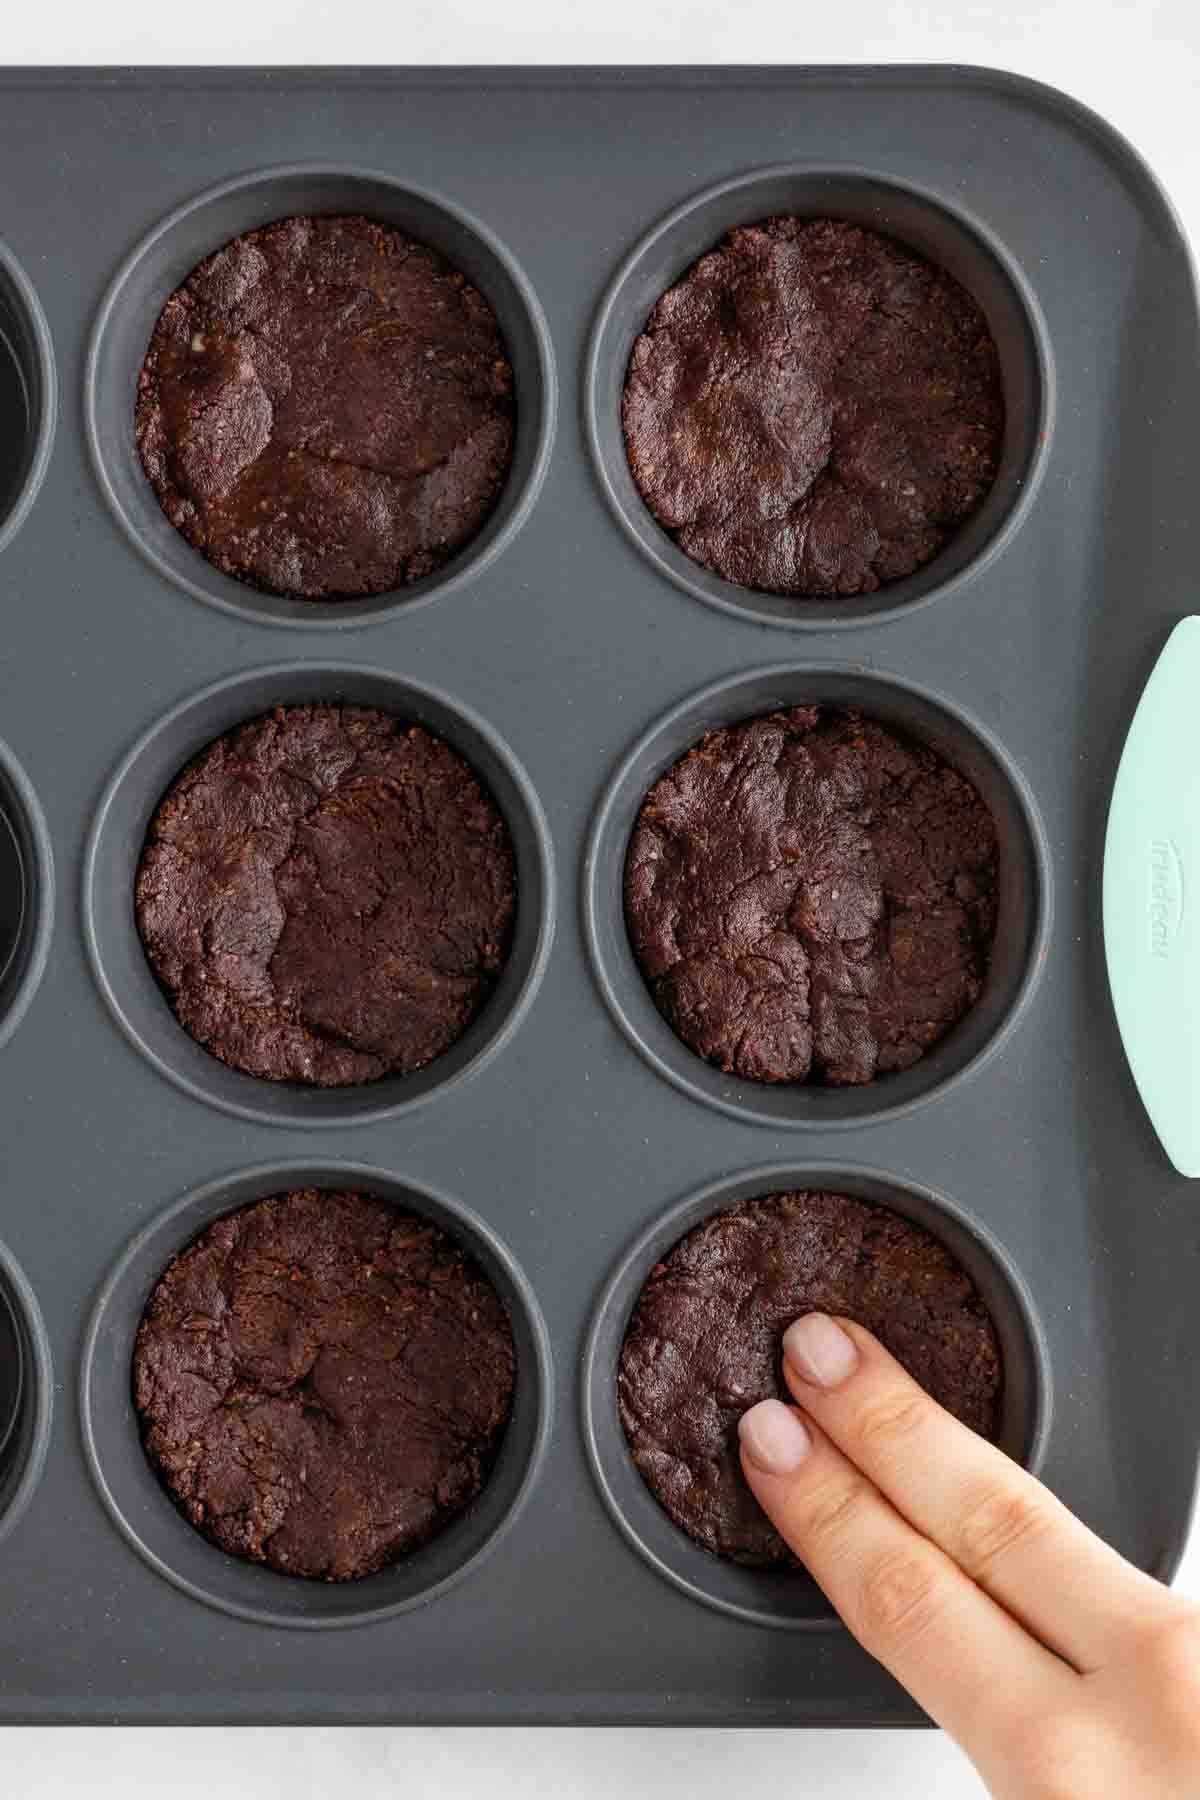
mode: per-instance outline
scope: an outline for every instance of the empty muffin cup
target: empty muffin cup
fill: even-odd
[[[714,1183],[665,1213],[623,1256],[600,1297],[585,1351],[581,1380],[585,1441],[594,1477],[613,1520],[632,1548],[666,1579],[696,1601],[756,1624],[791,1629],[830,1628],[838,1619],[815,1583],[801,1568],[746,1565],[704,1547],[672,1520],[636,1465],[618,1408],[618,1371],[630,1321],[648,1279],[674,1246],[702,1223],[758,1197],[806,1190],[848,1196],[852,1202],[886,1210],[923,1229],[959,1264],[989,1315],[999,1349],[1001,1372],[995,1436],[1002,1448],[1032,1471],[1038,1468],[1049,1426],[1050,1398],[1047,1355],[1041,1328],[1024,1282],[1002,1248],[966,1213],[935,1191],[875,1170],[849,1165],[782,1164],[757,1168]]]
[[[527,1011],[543,973],[553,931],[552,851],[548,829],[532,785],[512,751],[485,721],[437,690],[368,668],[287,664],[257,670],[214,685],[174,709],[147,732],[126,756],[102,797],[85,858],[84,907],[86,941],[97,982],[120,1027],[161,1073],[191,1095],[244,1118],[299,1125],[340,1125],[408,1112],[483,1067],[504,1046]],[[209,1052],[205,1030],[173,994],[161,985],[155,971],[170,973],[161,957],[152,965],[134,908],[146,898],[141,879],[150,865],[146,839],[165,796],[188,765],[218,739],[281,708],[306,708],[316,703],[344,703],[441,741],[441,759],[482,790],[490,817],[498,815],[515,879],[515,917],[509,909],[495,970],[478,988],[477,1009],[448,1045],[422,1064],[393,1062],[389,1073],[370,1056],[334,1054],[348,1027],[332,1015],[317,1018],[303,1001],[306,1025],[294,1035],[318,1049],[330,1069],[309,1071],[296,1061],[270,1067],[284,1079],[263,1079],[268,1067],[251,1048],[272,1021],[250,1006],[237,1067]],[[310,896],[353,888],[351,910],[364,930],[389,896],[375,891],[371,871],[337,869],[304,876],[314,858],[342,853],[330,842],[296,842],[304,889],[296,904],[306,913]],[[394,974],[399,995],[412,990],[413,1018],[442,980],[438,967],[408,968],[401,957]],[[255,920],[223,916],[215,952],[238,963],[257,953],[239,934]],[[337,960],[318,983],[340,1015],[346,1005],[362,1010]],[[356,826],[350,815],[330,821],[339,840]],[[308,984],[315,970],[296,966],[286,980]],[[281,936],[268,964],[276,1000],[277,956],[285,941]],[[162,894],[160,912],[171,913],[170,894]],[[398,790],[386,805],[405,808]],[[154,855],[175,853],[161,842]]]
[[[939,1093],[994,1051],[1026,1006],[1041,967],[1050,916],[1050,873],[1042,827],[1024,778],[994,736],[943,698],[910,683],[857,669],[822,665],[765,669],[721,682],[683,701],[648,731],[627,755],[607,789],[593,824],[584,869],[585,926],[592,964],[604,999],[630,1042],[655,1069],[683,1091],[744,1121],[779,1127],[837,1128],[859,1125],[901,1113]],[[631,941],[626,904],[630,847],[644,800],[657,779],[710,731],[784,710],[811,707],[850,710],[933,752],[972,785],[993,820],[996,841],[995,926],[975,1003],[909,1066],[837,1086],[792,1079],[772,1080],[729,1072],[685,1042],[660,1011]],[[771,951],[775,979],[805,979]]]
[[[49,461],[56,414],[56,383],[53,351],[49,330],[35,290],[12,252],[0,239],[0,551],[11,541],[34,501]]]
[[[298,164],[240,177],[181,205],[134,249],[110,287],[92,332],[85,389],[86,432],[96,474],[119,523],[159,573],[201,600],[253,621],[308,629],[362,625],[450,591],[482,571],[516,533],[535,500],[547,466],[555,419],[555,379],[551,342],[539,303],[519,264],[483,223],[444,198],[373,172]],[[449,294],[462,275],[491,310],[502,345],[494,360],[494,373],[508,366],[515,425],[503,486],[466,533],[434,530],[429,543],[459,543],[458,552],[391,558],[411,579],[380,592],[389,556],[345,598],[298,598],[251,584],[287,589],[299,542],[281,514],[275,525],[258,529],[259,499],[251,496],[233,567],[245,553],[247,579],[238,579],[193,547],[160,505],[135,438],[135,410],[143,367],[165,304],[201,263],[247,235],[292,219],[360,221],[381,240],[395,232],[435,253]],[[325,372],[358,422],[342,431],[318,394],[308,417],[289,425],[297,529],[328,515],[330,540],[354,536],[328,590],[332,596],[370,556],[384,516],[404,501],[389,480],[377,386],[362,365],[372,341],[385,358],[404,335],[385,312],[346,335],[341,354],[348,367]],[[202,330],[177,345],[182,356],[193,343],[206,381],[218,383],[221,356],[229,365],[224,388],[241,396],[223,430],[214,433],[202,416],[190,435],[195,491],[174,495],[173,517],[195,535],[196,510],[215,502],[222,517],[230,502],[231,459],[244,461],[269,441],[288,389],[287,372],[270,346],[261,344],[262,374],[236,363],[236,319],[229,345],[212,347]],[[431,480],[418,504],[423,518],[446,523],[454,509],[452,489],[480,449],[473,439],[455,444],[433,429],[440,352],[432,344],[419,368],[409,369],[401,388],[418,409],[414,426],[430,440],[408,473]],[[430,390],[412,398],[427,366]],[[438,314],[434,297],[427,294],[426,323]],[[485,356],[476,375],[483,382],[493,365]],[[285,458],[276,473],[290,490]],[[458,353],[444,358],[450,381]],[[185,368],[181,393],[196,376]],[[251,243],[246,256],[263,260]]]
[[[13,752],[0,739],[0,1046],[7,1042],[25,1014],[45,970],[53,928],[54,898],[53,856],[47,826],[34,790]]]
[[[793,628],[834,629],[892,618],[918,602],[952,591],[993,559],[1013,534],[1031,503],[1044,460],[1052,413],[1053,384],[1048,342],[1036,301],[1010,257],[985,224],[931,193],[856,169],[781,166],[738,177],[689,200],[647,234],[626,259],[606,294],[593,331],[586,374],[587,429],[601,485],[621,527],[658,570],[693,595],[736,616]],[[782,218],[862,228],[951,278],[951,342],[970,339],[969,320],[957,313],[979,311],[995,345],[991,377],[1002,389],[1003,433],[998,458],[986,448],[987,483],[972,483],[968,475],[991,430],[982,419],[975,433],[958,430],[942,446],[980,495],[966,517],[964,498],[943,497],[933,507],[963,516],[935,550],[933,523],[900,522],[915,507],[922,482],[945,485],[941,450],[917,456],[908,492],[898,480],[877,509],[898,541],[876,547],[882,586],[838,598],[836,577],[830,597],[766,589],[791,585],[783,569],[801,538],[789,527],[772,549],[760,542],[772,481],[742,504],[751,539],[725,543],[726,525],[696,527],[690,555],[656,517],[633,475],[623,422],[623,404],[636,346],[658,301],[734,230]],[[682,345],[679,368],[660,372],[673,383],[670,420],[664,410],[658,447],[647,437],[638,455],[643,484],[664,488],[656,510],[680,517],[686,484],[700,480],[698,520],[720,512],[707,453],[686,458],[686,414],[708,404],[696,346]],[[820,463],[821,420],[801,395],[762,435],[763,454],[774,467],[783,432],[790,444],[813,438],[800,461]],[[825,543],[819,562],[835,562],[854,537],[851,520],[840,516],[834,489],[820,496],[813,487],[813,543]],[[693,418],[699,441],[733,429],[751,402],[723,379],[710,419]],[[864,428],[861,453],[846,494],[851,514],[858,495],[884,476],[878,430]],[[676,305],[671,330],[694,327],[695,306]],[[897,386],[898,419],[913,404],[913,380]],[[746,481],[747,456],[741,450],[730,459],[730,480]],[[869,384],[874,392],[890,366],[884,344]],[[791,518],[790,486],[783,475],[777,505]],[[754,332],[767,330],[767,321],[747,302]],[[761,396],[768,418],[781,397]],[[725,333],[731,320],[718,313],[713,329]],[[926,560],[916,568],[900,540],[916,553]],[[643,390],[651,368],[647,361],[637,377]]]
[[[481,1564],[508,1531],[533,1487],[545,1451],[552,1413],[552,1368],[547,1334],[533,1290],[508,1249],[479,1215],[461,1203],[382,1170],[344,1163],[284,1162],[251,1168],[212,1182],[168,1208],[127,1247],[103,1287],[87,1328],[81,1371],[80,1402],[85,1451],[96,1489],[119,1531],[151,1567],[189,1596],[226,1613],[275,1628],[333,1629],[391,1618],[436,1599]],[[256,1561],[227,1553],[187,1521],[147,1456],[134,1395],[135,1349],[147,1302],[174,1258],[217,1222],[261,1200],[303,1189],[358,1194],[434,1225],[464,1251],[495,1291],[511,1328],[516,1375],[511,1408],[493,1461],[475,1498],[430,1539],[374,1573],[347,1580],[313,1579]]]
[[[42,1471],[50,1437],[53,1397],[53,1379],[49,1343],[33,1289],[9,1250],[0,1243],[0,1541],[13,1529],[32,1497]]]

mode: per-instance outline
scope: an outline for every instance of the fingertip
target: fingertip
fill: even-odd
[[[795,1410],[777,1399],[771,1398],[758,1403],[740,1417],[738,1431],[743,1463],[759,1473],[775,1476],[790,1475],[801,1466],[812,1447],[811,1435]]]
[[[783,1335],[783,1354],[787,1372],[803,1383],[826,1391],[841,1387],[857,1370],[860,1361],[859,1346],[838,1321],[822,1313],[810,1313],[795,1320]]]

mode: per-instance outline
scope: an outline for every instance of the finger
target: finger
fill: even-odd
[[[1129,1565],[1008,1456],[940,1408],[867,1331],[851,1322],[813,1314],[795,1322],[784,1335],[784,1371],[791,1393],[910,1523],[941,1547],[965,1573],[1056,1652],[1085,1674],[1103,1666],[1116,1651],[1130,1619],[1170,1606],[1167,1589]]]
[[[822,1432],[780,1401],[768,1399],[748,1411],[739,1422],[743,1470],[756,1497],[789,1546],[804,1563],[860,1643],[892,1672],[929,1714],[978,1756],[1019,1732],[1051,1704],[1058,1684],[1065,1700],[1078,1679],[966,1577],[942,1551],[913,1529]]]

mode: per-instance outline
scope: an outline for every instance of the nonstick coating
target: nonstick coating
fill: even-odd
[[[1125,1554],[1166,1575],[1187,1533],[1200,1424],[1192,1377],[1200,1212],[1156,1145],[1125,1067],[1108,1000],[1099,930],[1099,865],[1111,777],[1137,697],[1171,625],[1197,602],[1194,421],[1200,409],[1195,287],[1180,231],[1151,176],[1106,125],[1051,91],[987,72],[904,70],[11,72],[1,78],[0,335],[20,364],[22,403],[0,409],[0,570],[7,625],[0,675],[0,814],[12,845],[0,908],[16,940],[0,978],[0,1593],[0,1721],[920,1724],[919,1710],[835,1622],[803,1578],[782,1599],[683,1541],[637,1481],[615,1422],[612,1379],[624,1319],[651,1260],[706,1210],[809,1177],[910,1211],[967,1260],[994,1309],[1006,1351],[1008,1444]],[[520,1361],[517,1413],[491,1483],[468,1514],[402,1567],[339,1590],[235,1565],[188,1527],[146,1468],[130,1397],[129,1351],[144,1298],[169,1256],[223,1209],[299,1181],[373,1186],[448,1223],[485,1262],[510,1304]],[[518,938],[507,974],[460,1045],[419,1076],[351,1094],[276,1088],[223,1068],[179,1031],[139,952],[130,909],[133,872],[149,813],[178,766],[220,732],[276,702],[344,695],[424,720],[467,754],[505,807],[521,866]],[[167,527],[131,445],[134,378],[158,308],[196,260],[238,231],[288,211],[351,207],[428,238],[466,269],[498,311],[516,373],[519,442],[511,482],[483,534],[428,584],[362,603],[303,605],[227,581]],[[625,840],[644,787],[710,725],[801,698],[860,704],[936,745],[981,785],[997,815],[1004,860],[1001,928],[985,998],[916,1070],[855,1094],[762,1088],[721,1078],[667,1032],[630,960],[619,903]],[[944,261],[985,306],[1003,360],[1010,433],[993,496],[943,554],[910,580],[841,607],[748,594],[687,563],[640,505],[622,459],[616,410],[628,347],[658,293],[730,225],[782,207],[858,218]]]

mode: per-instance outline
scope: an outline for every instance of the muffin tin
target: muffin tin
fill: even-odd
[[[0,218],[0,580],[11,623],[0,683],[0,1112],[5,1150],[0,1229],[0,1720],[909,1724],[921,1713],[836,1622],[809,1582],[711,1559],[670,1526],[634,1473],[615,1418],[615,1359],[632,1300],[658,1254],[707,1212],[759,1191],[818,1182],[894,1206],[938,1233],[975,1274],[1005,1341],[1007,1444],[1126,1554],[1165,1577],[1186,1535],[1200,1430],[1190,1375],[1200,1228],[1187,1186],[1161,1155],[1126,1070],[1107,995],[1098,917],[1102,835],[1113,772],[1141,686],[1172,624],[1193,605],[1197,302],[1184,239],[1151,175],[1106,125],[1056,93],[987,71],[902,70],[11,72],[2,79],[6,182]],[[466,1242],[507,1297],[521,1359],[516,1413],[491,1483],[468,1515],[394,1570],[342,1588],[294,1581],[225,1557],[184,1523],[144,1463],[128,1390],[131,1343],[146,1295],[168,1257],[215,1216],[258,1195],[309,1183],[362,1186],[428,1213]],[[133,870],[150,813],[175,769],[214,735],[274,702],[344,696],[397,711],[445,735],[488,780],[512,827],[521,881],[516,947],[493,998],[455,1049],[416,1077],[326,1093],[263,1084],[218,1065],[176,1027],[141,955],[130,910]],[[519,436],[502,504],[457,562],[415,588],[358,603],[291,603],[225,579],[169,528],[141,475],[132,440],[133,378],[159,306],[197,259],[243,229],[295,211],[361,210],[428,240],[470,274],[497,310],[515,370]],[[861,705],[938,747],[977,782],[998,818],[1005,870],[996,953],[982,1002],[916,1069],[864,1090],[760,1088],[724,1077],[678,1044],[640,984],[623,930],[619,876],[633,811],[650,781],[708,727],[808,698]],[[853,217],[936,257],[981,300],[1002,353],[1009,418],[1004,464],[988,502],[939,558],[904,583],[837,605],[735,590],[684,559],[641,506],[624,461],[617,408],[628,347],[658,293],[731,224],[782,210]]]

